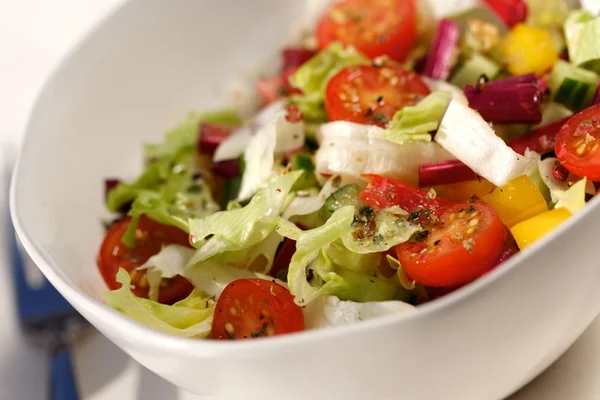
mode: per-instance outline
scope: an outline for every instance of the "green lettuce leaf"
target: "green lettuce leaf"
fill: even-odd
[[[351,229],[344,233],[341,238],[344,245],[348,250],[358,254],[377,253],[384,252],[397,245],[406,242],[421,227],[410,223],[404,218],[398,218],[390,214],[383,212],[378,212],[375,217],[375,229],[372,235],[361,238],[360,231],[365,229],[359,221],[356,221]]]
[[[578,10],[572,12],[565,21],[564,29],[570,61],[575,65],[580,66],[598,73],[600,73],[600,18],[594,18],[588,11],[582,10]]]
[[[375,302],[393,300],[409,301],[410,297],[410,293],[402,288],[399,287],[389,280],[364,274],[340,267],[336,267],[335,271],[344,282],[334,289],[331,294],[337,296],[342,300],[346,300],[358,302]]]
[[[307,231],[302,231],[290,222],[283,219],[279,221],[278,231],[281,235],[296,240],[296,251],[292,258],[288,272],[288,283],[290,291],[295,297],[295,302],[299,305],[303,306],[323,295],[333,295],[345,300],[364,302],[369,301],[381,301],[397,299],[408,300],[409,293],[390,281],[376,277],[372,275],[381,260],[379,253],[366,254],[356,253],[347,249],[341,240],[352,228],[352,224],[355,218],[355,206],[346,206],[335,211],[323,226]]]
[[[430,132],[437,130],[449,104],[452,97],[451,94],[445,91],[434,91],[417,104],[413,106],[405,107],[396,113],[387,127],[384,138],[394,143],[403,143],[407,141],[431,141],[432,138]]]
[[[341,42],[334,42],[325,49],[316,54],[315,56],[306,62],[294,73],[290,79],[291,84],[305,93],[320,92],[324,92],[330,78],[342,69],[346,67],[364,64],[369,62],[368,58],[357,51],[352,47],[344,47]]]
[[[200,218],[217,212],[220,208],[213,198],[210,188],[201,180],[195,179],[193,166],[194,158],[193,153],[187,153],[180,157],[170,176],[158,187],[153,190],[147,189],[135,189],[135,199],[132,204],[128,215],[134,218],[122,240],[125,244],[132,246],[135,241],[135,227],[140,216],[145,215],[161,223],[177,227],[189,233],[188,219],[193,218]]]
[[[291,85],[301,90],[304,94],[292,96],[291,100],[292,104],[296,104],[308,122],[323,122],[327,120],[327,115],[324,107],[325,89],[330,79],[342,69],[346,67],[369,63],[369,59],[357,51],[352,47],[345,47],[339,42],[334,42],[325,49],[321,51],[301,66],[290,78]]]
[[[162,206],[171,218],[177,218],[186,222],[190,218],[198,218],[212,214],[220,209],[219,205],[213,200],[211,191],[207,184],[201,180],[194,180],[191,167],[186,172],[174,175],[158,190],[152,192],[154,197],[160,199],[162,203],[157,206]],[[132,213],[150,213],[152,209],[156,207],[140,198],[143,193],[142,191],[132,206]]]
[[[132,202],[137,196],[140,191],[146,189],[152,190],[157,188],[167,180],[171,176],[173,167],[171,160],[163,159],[149,164],[141,175],[133,183],[121,183],[109,192],[107,199],[107,208],[113,212],[119,212],[125,206]]]
[[[158,303],[154,301],[137,297],[130,291],[130,276],[124,269],[120,269],[116,277],[117,281],[122,284],[121,289],[105,292],[104,296],[108,305],[116,309],[131,318],[148,326],[163,332],[183,337],[203,338],[210,334],[214,308],[210,297],[195,289],[187,298],[176,303],[171,306]]]
[[[297,179],[302,175],[303,171],[296,171],[280,176],[265,188],[260,190],[245,207],[231,210],[218,212],[202,218],[190,218],[189,225],[192,243],[197,250],[187,266],[192,268],[197,264],[216,256],[228,252],[236,252],[253,247],[264,241],[276,228],[280,214],[284,211],[288,195]]]
[[[399,261],[391,255],[387,254],[386,259],[389,265],[392,269],[397,271],[397,275],[400,283],[402,287],[408,290],[413,290],[416,286],[416,281],[409,277],[409,276],[403,269]]]
[[[253,246],[236,251],[229,251],[216,256],[211,259],[213,261],[223,263],[242,269],[247,269],[251,271],[266,274],[270,271],[279,245],[284,238],[275,231],[272,231],[264,240]]]
[[[252,261],[238,262],[237,266],[228,263],[229,259],[236,261],[241,261],[231,253],[225,257],[215,257],[202,263],[202,268],[185,268],[196,250],[177,245],[169,245],[162,248],[160,252],[150,258],[138,269],[142,270],[147,269],[150,288],[150,299],[158,298],[161,279],[169,279],[181,275],[188,279],[196,288],[209,295],[218,298],[225,287],[231,282],[238,279],[261,277],[259,273],[245,268]],[[268,243],[272,235],[254,248],[260,247],[263,243]],[[258,250],[252,250],[248,253],[250,258]]]
[[[292,257],[288,271],[288,283],[290,291],[295,297],[295,302],[302,306],[307,304],[323,294],[333,294],[336,288],[341,288],[346,282],[335,272],[333,263],[326,253],[330,245],[349,229],[354,217],[354,206],[349,206],[337,209],[323,226],[307,231],[302,231],[290,222],[280,218],[277,230],[282,236],[290,238],[296,241],[296,251]]]
[[[145,155],[148,160],[158,159],[166,157],[174,157],[182,151],[195,148],[199,135],[199,127],[201,123],[210,123],[222,125],[234,126],[239,125],[240,121],[237,111],[233,109],[223,109],[223,110],[201,113],[194,112],[189,114],[178,126],[166,133],[164,142],[159,144],[144,144]]]
[[[129,215],[134,218],[123,239],[126,244],[133,245],[135,229],[139,217],[144,214],[160,222],[188,231],[187,222],[188,218],[205,216],[216,212],[219,208],[212,198],[212,194],[203,181],[195,176],[196,168],[196,160],[195,156],[199,125],[202,122],[207,122],[232,125],[238,123],[236,111],[225,110],[199,114],[192,114],[179,126],[167,133],[164,143],[156,145],[145,145],[146,155],[148,164],[140,176],[132,182],[120,184],[109,193],[107,199],[107,208],[113,212],[118,212],[131,203]]]
[[[332,243],[327,251],[327,254],[334,264],[354,271],[370,275],[375,274],[377,267],[381,261],[381,255],[378,253],[357,253],[349,250],[344,244],[340,238]]]
[[[328,119],[324,104],[324,94],[320,92],[316,91],[308,94],[298,94],[290,96],[290,104],[296,105],[303,115],[305,123],[309,125],[317,125],[327,121]],[[316,137],[316,131],[314,135],[307,133],[307,137]]]

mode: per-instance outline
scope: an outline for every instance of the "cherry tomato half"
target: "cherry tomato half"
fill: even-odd
[[[135,269],[144,264],[151,256],[158,253],[164,245],[174,244],[191,247],[187,233],[175,227],[164,225],[142,215],[137,226],[135,247],[129,248],[120,240],[130,224],[131,218],[126,218],[115,223],[108,231],[101,246],[97,260],[99,270],[109,289],[114,290],[120,288],[121,284],[116,281],[116,275],[120,268],[124,268],[131,276],[131,289],[137,297],[148,298],[149,290],[146,271]],[[163,279],[160,288],[158,302],[165,304],[171,304],[187,297],[193,291],[193,285],[185,278],[178,276],[172,279]]]
[[[369,185],[359,194],[359,199],[363,201],[368,205],[376,209],[382,209],[394,206],[399,206],[411,213],[420,210],[424,211],[429,210],[435,214],[440,214],[444,209],[453,203],[437,196],[434,198],[426,192],[410,185],[393,179],[377,175],[362,175],[369,181]]]
[[[330,121],[342,120],[385,127],[397,111],[405,107],[415,104],[430,93],[429,88],[415,72],[405,70],[398,66],[386,66],[365,65],[343,69],[330,80],[326,89],[325,107]]]
[[[327,47],[331,42],[340,41],[347,45],[351,45],[370,58],[386,55],[395,60],[402,61],[409,55],[417,36],[417,12],[414,0],[348,0],[341,2],[335,3],[324,15],[319,22],[316,31],[316,36],[320,49]]]
[[[567,170],[581,177],[586,177],[592,181],[596,181],[600,180],[600,105],[595,105],[578,113],[568,120],[562,127],[557,135],[555,147],[555,152],[558,159]]]
[[[396,247],[399,262],[411,278],[426,286],[437,287],[451,287],[465,284],[477,278],[494,267],[503,249],[507,235],[506,230],[495,211],[490,205],[480,202],[459,202],[445,209],[442,215],[440,223],[430,226],[426,232],[419,235],[420,240],[413,239]]]
[[[277,335],[300,331],[304,330],[304,319],[302,309],[293,302],[294,298],[287,289],[273,281],[261,279],[241,279],[232,282],[226,287],[217,301],[212,327],[212,339],[247,339]]]

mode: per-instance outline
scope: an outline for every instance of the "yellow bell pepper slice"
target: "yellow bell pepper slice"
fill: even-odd
[[[480,180],[467,181],[439,186],[435,188],[436,192],[446,199],[453,201],[466,201],[475,196],[480,198],[491,192],[496,187],[484,178],[480,178]]]
[[[558,54],[554,46],[550,32],[544,29],[532,27],[522,24],[517,24],[509,33],[504,40],[503,51],[503,57],[511,74],[518,75],[533,73],[540,75],[552,68],[559,58]]]
[[[512,227],[510,230],[515,240],[518,247],[522,250],[549,233],[573,215],[567,210],[562,208],[551,210],[524,221]]]
[[[482,200],[492,205],[505,225],[510,228],[519,223],[544,212],[548,210],[547,203],[542,194],[537,187],[528,176],[523,175],[496,189],[488,195],[482,197]]]

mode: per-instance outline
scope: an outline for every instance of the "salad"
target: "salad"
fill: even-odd
[[[578,213],[596,193],[596,182],[600,182],[600,35],[600,19],[584,9],[570,9],[560,0],[484,0],[456,14],[436,19],[423,0],[347,0],[328,3],[315,26],[282,51],[283,66],[275,75],[257,77],[256,91],[262,100],[250,116],[235,108],[192,114],[167,134],[162,143],[144,145],[145,168],[136,179],[106,179],[106,207],[118,217],[109,224],[98,254],[98,267],[109,289],[104,295],[108,304],[128,316],[163,332],[190,338],[252,339],[357,322],[387,314],[414,312],[420,305],[446,295],[492,271]]]

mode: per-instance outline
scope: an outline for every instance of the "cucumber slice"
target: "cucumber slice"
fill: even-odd
[[[552,92],[554,101],[573,109],[580,110],[589,106],[592,102],[600,77],[595,73],[575,66],[567,62],[560,60],[555,66],[550,77],[549,86]]]
[[[479,54],[475,53],[455,72],[450,81],[453,84],[461,88],[465,85],[470,84],[475,84],[481,75],[486,75],[491,80],[495,79],[501,70],[500,66],[489,58]]]
[[[340,188],[330,195],[326,200],[320,211],[320,215],[323,221],[327,221],[335,211],[345,206],[354,205],[358,202],[358,196],[361,188],[355,184],[349,184]]]

